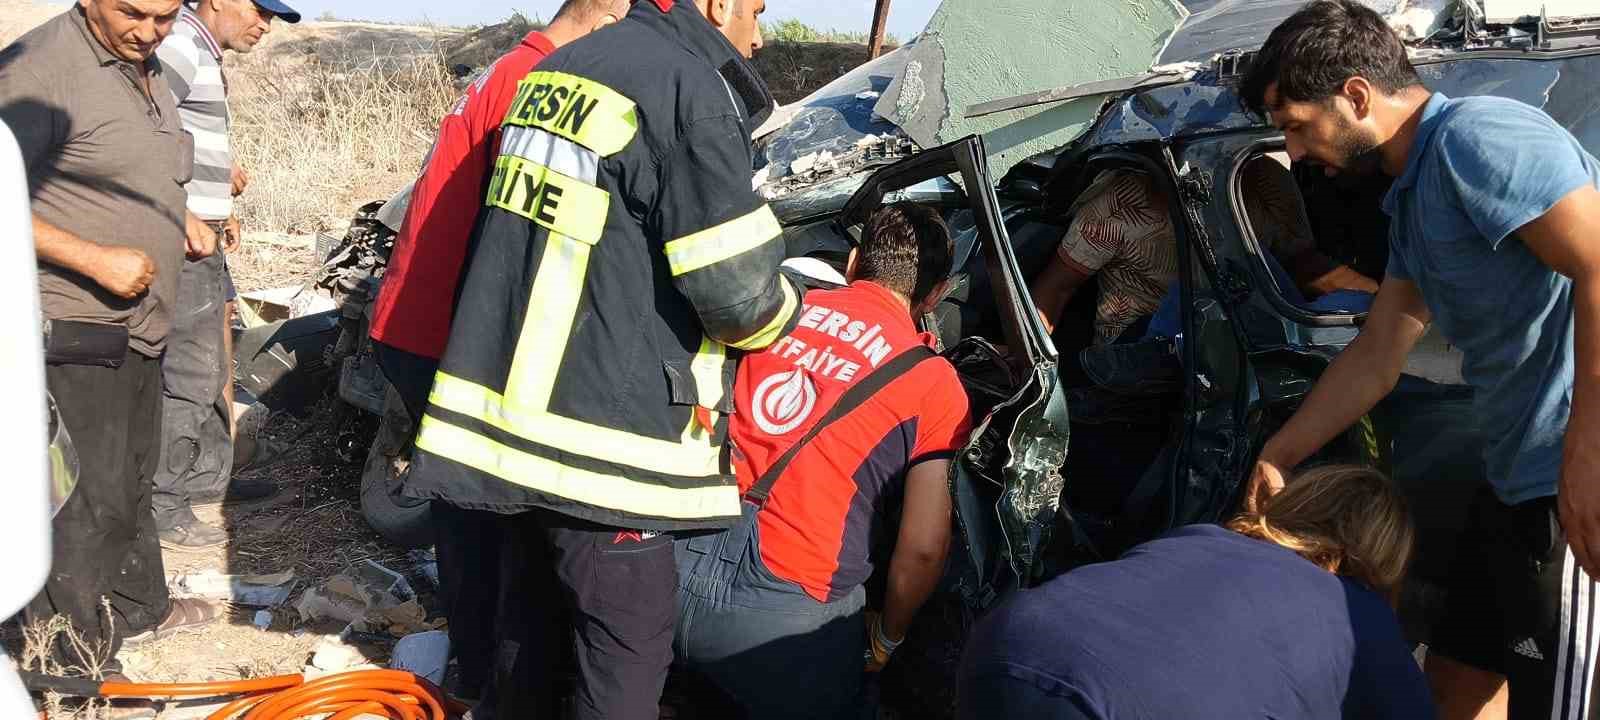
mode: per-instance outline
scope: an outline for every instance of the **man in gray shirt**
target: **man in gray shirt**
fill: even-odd
[[[200,601],[169,599],[151,509],[150,480],[155,467],[160,437],[161,360],[170,327],[179,269],[186,247],[192,256],[210,255],[216,239],[188,220],[183,184],[191,178],[192,142],[181,128],[168,84],[152,55],[177,18],[180,0],[80,0],[80,4],[23,36],[0,53],[0,117],[16,135],[27,170],[42,312],[47,332],[47,386],[80,453],[80,484],[54,520],[52,569],[45,589],[26,609],[30,618],[67,617],[92,648],[103,642],[113,656],[127,638],[145,638],[215,618],[215,608]],[[83,664],[64,643],[58,650],[70,664]]]

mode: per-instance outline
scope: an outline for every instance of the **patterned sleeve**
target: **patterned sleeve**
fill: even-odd
[[[1147,233],[1149,228],[1164,222],[1164,212],[1144,176],[1132,172],[1110,171],[1114,176],[1098,180],[1089,191],[1098,193],[1082,206],[1071,222],[1057,252],[1059,258],[1071,268],[1087,275],[1094,275],[1111,262],[1124,254],[1129,239]]]
[[[1309,232],[1309,221],[1305,218],[1298,188],[1289,170],[1272,158],[1262,157],[1253,160],[1244,168],[1242,182],[1249,221],[1265,248],[1282,261],[1292,260],[1315,247]]]

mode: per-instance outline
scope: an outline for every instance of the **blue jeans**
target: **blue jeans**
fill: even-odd
[[[865,589],[858,586],[842,599],[827,603],[817,601],[796,584],[776,577],[762,562],[754,506],[745,503],[743,516],[733,528],[717,533],[680,537],[675,547],[678,570],[678,618],[674,649],[678,662],[699,673],[733,698],[749,719],[862,717],[861,688],[865,646]]]

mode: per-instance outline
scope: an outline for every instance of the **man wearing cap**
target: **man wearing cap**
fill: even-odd
[[[180,274],[172,336],[163,364],[163,435],[152,503],[162,546],[176,550],[195,550],[219,546],[227,540],[222,529],[198,521],[191,508],[193,502],[260,499],[275,491],[268,481],[229,483],[232,467],[232,357],[230,340],[234,292],[224,253],[236,250],[240,239],[233,203],[249,180],[232,156],[229,139],[228,84],[222,67],[223,49],[247,53],[270,31],[273,18],[297,23],[301,15],[277,0],[196,0],[182,9],[174,29],[157,51],[184,129],[194,138],[194,172],[187,186],[187,211],[219,238],[219,253],[185,262]]]

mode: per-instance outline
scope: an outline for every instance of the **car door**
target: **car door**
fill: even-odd
[[[1029,297],[1026,281],[1014,255],[988,169],[982,138],[975,135],[919,154],[871,174],[835,220],[841,235],[850,236],[844,229],[860,225],[882,204],[902,199],[902,191],[946,175],[966,189],[966,198],[977,232],[977,252],[982,253],[1000,329],[999,338],[966,338],[945,352],[947,358],[960,354],[958,366],[971,361],[963,352],[978,353],[986,345],[998,351],[997,339],[1006,350],[993,358],[1000,374],[1010,378],[1003,399],[974,419],[974,433],[968,446],[952,465],[950,480],[962,553],[957,553],[955,579],[968,602],[981,609],[1009,589],[1034,584],[1043,572],[1042,556],[1057,522],[1068,433],[1067,410],[1057,378],[1057,353]]]
[[[1205,140],[1163,147],[1164,170],[1180,203],[1182,217],[1178,229],[1183,307],[1183,363],[1188,372],[1185,425],[1177,447],[1159,526],[1166,527],[1224,520],[1238,505],[1259,438],[1252,431],[1252,416],[1260,401],[1255,367],[1251,364],[1244,328],[1240,322],[1241,308],[1250,291],[1248,277],[1235,259],[1219,251],[1221,243],[1216,229],[1233,224],[1224,186],[1233,174],[1221,168],[1217,145]]]

